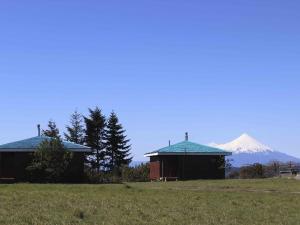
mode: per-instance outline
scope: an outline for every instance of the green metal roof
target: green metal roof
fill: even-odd
[[[2,145],[0,145],[0,152],[19,152],[23,151],[24,152],[28,151],[32,151],[36,150],[43,141],[48,140],[48,141],[52,139],[51,138],[46,136],[39,136],[35,137],[10,143]],[[81,145],[70,142],[63,141],[63,145],[69,150],[75,152],[89,152],[91,148]]]
[[[184,141],[179,143],[165,147],[153,152],[147,153],[146,152],[145,156],[164,155],[181,155],[185,154],[190,155],[230,155],[233,153],[216,148],[208,146],[202,145],[188,141]]]

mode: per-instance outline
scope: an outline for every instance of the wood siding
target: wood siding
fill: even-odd
[[[27,173],[26,168],[30,162],[32,157],[32,153],[26,152],[0,152],[0,178],[13,178],[17,181],[28,181]],[[84,178],[84,153],[78,152],[74,152],[72,160],[68,169],[68,176],[64,177],[66,182],[82,182]]]
[[[170,156],[160,156],[150,157],[150,180],[156,180],[162,177],[177,177],[182,180],[197,179],[225,179],[225,170],[220,163],[224,160],[224,156],[207,156],[203,155],[195,156],[180,156],[172,155]]]
[[[158,157],[151,157],[150,160],[150,179],[153,180],[158,180],[161,176],[160,170],[161,170],[160,166],[160,162]]]
[[[157,180],[161,177],[160,174],[160,162],[158,161],[154,162],[150,162],[150,179],[153,180]]]

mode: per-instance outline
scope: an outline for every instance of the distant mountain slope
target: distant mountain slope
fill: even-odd
[[[129,166],[134,167],[138,166],[142,164],[148,163],[148,161],[132,161]]]
[[[292,161],[293,162],[300,162],[300,159],[280,152],[274,151],[272,152],[261,152],[249,154],[250,153],[244,153],[232,154],[234,155],[228,157],[228,159],[232,159],[232,165],[236,167],[238,167],[251,164],[256,163],[266,164],[272,161],[288,162]]]
[[[224,149],[230,151],[231,151],[234,153],[250,153],[269,152],[273,152],[273,150],[269,147],[261,143],[247,134],[242,134],[240,137],[230,142],[225,144],[217,145],[218,148]]]
[[[232,162],[233,166],[238,167],[249,164],[258,163],[265,164],[275,160],[275,161],[286,162],[291,161],[296,162],[300,162],[300,159],[278,151],[274,151],[273,149],[268,146],[261,143],[252,137],[247,134],[243,134],[238,138],[228,143],[218,145],[214,144],[214,146],[225,150],[230,151],[234,154],[227,158],[233,160]]]

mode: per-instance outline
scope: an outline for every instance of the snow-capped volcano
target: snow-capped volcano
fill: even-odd
[[[233,152],[234,154],[239,153],[249,153],[268,152],[273,152],[273,149],[261,143],[252,137],[245,133],[236,139],[230,142],[225,144],[218,145],[215,147]]]
[[[224,144],[219,144],[211,143],[210,145],[221,149],[229,151],[233,153],[233,155],[227,158],[232,160],[232,164],[234,167],[238,167],[250,164],[257,163],[265,164],[269,163],[273,161],[288,162],[292,161],[293,162],[300,162],[300,159],[278,151],[274,151],[273,149],[268,146],[261,143],[252,137],[247,134],[243,134],[238,138],[228,143]]]

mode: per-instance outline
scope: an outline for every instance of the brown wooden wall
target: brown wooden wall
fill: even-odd
[[[66,181],[71,182],[82,182],[84,178],[84,160],[85,156],[84,153],[82,153],[76,152],[78,153],[73,153],[73,157],[68,170],[68,177],[65,178]]]
[[[0,161],[0,178],[13,178],[17,180],[18,181],[26,181],[26,168],[28,164],[30,161],[30,153],[26,152],[2,152],[0,155],[1,160]]]
[[[150,179],[153,180],[157,180],[161,177],[160,172],[160,162],[158,161],[156,162],[150,162]]]
[[[161,172],[161,170],[159,157],[150,157],[150,179],[153,180],[158,180],[161,176],[160,170]]]
[[[160,156],[150,157],[150,179],[155,180],[161,177],[177,177],[182,180],[195,179],[221,179],[225,178],[225,169],[219,164],[224,160],[224,156],[210,156],[201,155],[197,156]]]
[[[0,152],[0,178],[15,178],[16,181],[27,181],[28,179],[26,169],[31,160],[31,153],[27,152]],[[68,171],[68,176],[65,178],[66,182],[82,182],[84,178],[84,153],[77,152],[73,154],[73,158],[70,164]]]

